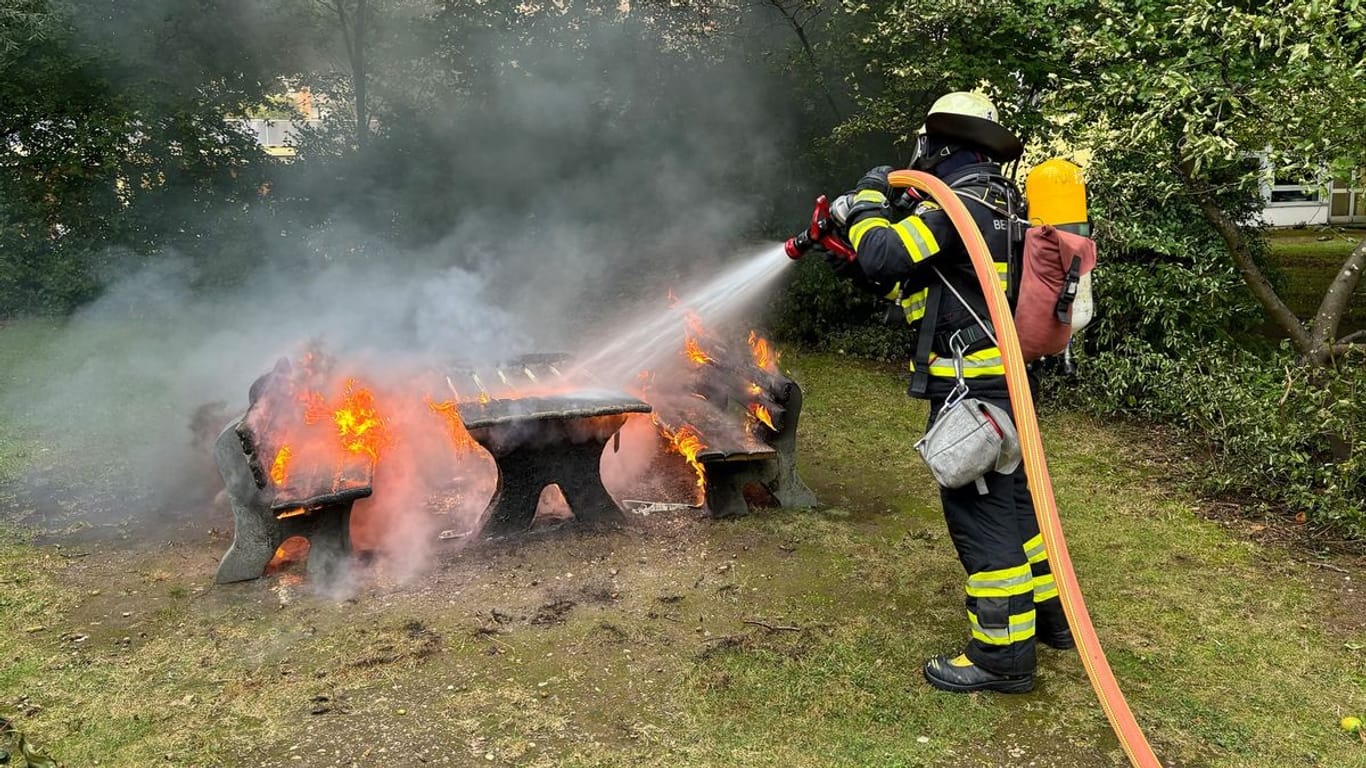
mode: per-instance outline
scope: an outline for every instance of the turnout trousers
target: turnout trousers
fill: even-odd
[[[974,483],[958,489],[940,488],[947,529],[967,575],[965,600],[971,637],[963,653],[975,665],[993,674],[1013,676],[1033,674],[1036,664],[1036,631],[1047,632],[1067,626],[1035,516],[1023,464],[1012,473],[989,472],[984,478],[989,493],[980,494]],[[1015,418],[1008,398],[1002,394],[975,392],[969,395],[1001,408]],[[943,398],[931,399],[931,425],[943,406]]]

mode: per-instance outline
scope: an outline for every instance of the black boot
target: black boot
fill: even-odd
[[[1075,648],[1076,644],[1058,598],[1052,598],[1047,601],[1036,604],[1036,637],[1038,641],[1055,649],[1062,650],[1069,650]]]
[[[1014,676],[997,675],[972,664],[964,655],[951,659],[942,655],[928,661],[922,670],[927,682],[937,689],[953,692],[968,692],[980,690],[987,690],[1005,693],[1023,693],[1032,690],[1034,681],[1033,674]]]
[[[1048,631],[1037,630],[1036,635],[1038,641],[1055,649],[1062,650],[1070,650],[1076,647],[1074,638],[1069,628],[1065,624],[1061,627],[1052,629]]]

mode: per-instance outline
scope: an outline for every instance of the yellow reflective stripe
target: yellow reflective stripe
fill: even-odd
[[[900,302],[908,322],[913,323],[924,317],[928,295],[928,287],[914,293]]]
[[[872,202],[881,205],[886,204],[886,197],[880,191],[874,190],[860,190],[854,196],[854,202]]]
[[[866,234],[873,229],[891,227],[889,221],[885,218],[877,216],[870,216],[859,221],[850,228],[850,237],[851,243],[856,250],[858,249],[861,241]]]
[[[900,238],[907,251],[913,263],[918,263],[938,253],[939,249],[938,243],[926,225],[917,217],[913,216],[895,224],[893,228]]]
[[[1012,643],[1027,640],[1035,635],[1036,623],[1036,612],[1032,609],[1025,613],[1009,616],[1009,628],[986,628],[981,626],[976,615],[972,611],[968,612],[972,636],[981,642],[992,645],[1008,645]]]
[[[1005,262],[995,262],[996,271],[999,279],[999,285],[1003,292],[1008,290],[1008,273],[1009,265]]]
[[[901,283],[897,282],[892,288],[883,298],[889,300],[896,301],[900,298],[901,288]]]
[[[983,350],[965,355],[963,365],[963,377],[968,378],[991,376],[1005,376],[1004,364],[998,348],[990,347]],[[955,376],[953,358],[933,356],[930,362],[930,375],[953,378]]]
[[[1058,596],[1058,589],[1055,582],[1053,574],[1049,573],[1036,576],[1033,581],[1034,597],[1035,602],[1041,602]]]
[[[966,590],[969,596],[981,598],[1000,597],[1007,597],[1029,593],[1033,586],[1033,575],[1028,563],[1017,566],[993,571],[984,571],[969,575]]]
[[[1047,559],[1045,547],[1041,533],[1024,543],[1025,554],[1029,563],[1033,564]]]

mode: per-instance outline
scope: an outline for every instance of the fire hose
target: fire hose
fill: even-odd
[[[913,188],[929,195],[948,215],[965,246],[989,308],[1003,360],[1032,501],[1059,595],[1089,680],[1124,751],[1135,768],[1162,768],[1160,763],[1139,726],[1108,663],[1085,604],[1064,537],[1044,453],[1039,427],[1013,317],[1006,297],[999,286],[995,264],[979,228],[958,196],[941,180],[924,172],[905,170],[890,173],[887,180],[892,188]],[[788,244],[787,253],[794,258],[815,243],[851,261],[854,252],[834,235],[825,198],[819,198],[810,228]]]

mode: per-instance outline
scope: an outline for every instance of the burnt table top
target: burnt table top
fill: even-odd
[[[493,399],[485,403],[470,401],[459,403],[458,410],[466,428],[472,430],[502,425],[535,421],[569,421],[578,419],[634,413],[649,413],[652,409],[650,405],[623,392],[605,389],[583,389],[552,395],[540,395],[503,399]]]

